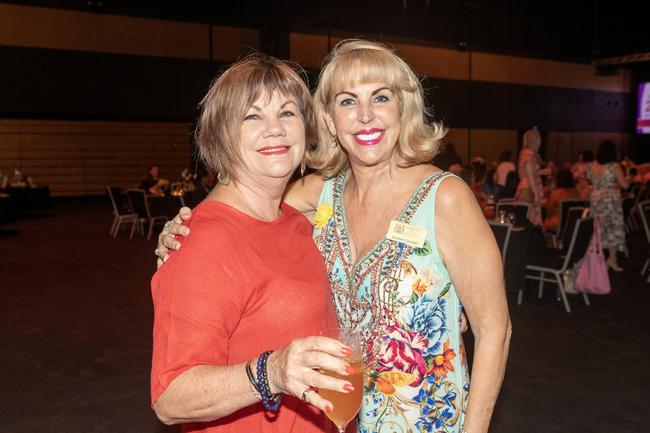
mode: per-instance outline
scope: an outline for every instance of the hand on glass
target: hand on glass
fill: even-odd
[[[282,349],[274,352],[270,355],[267,365],[268,376],[271,392],[292,395],[328,413],[333,411],[333,403],[311,390],[314,388],[330,390],[339,393],[348,394],[354,391],[354,387],[348,380],[342,379],[354,372],[349,363],[343,359],[353,351],[350,347],[335,339],[322,336],[313,336],[294,340]],[[337,373],[339,378],[320,373],[324,370]]]

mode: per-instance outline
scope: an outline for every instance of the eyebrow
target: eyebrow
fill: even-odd
[[[294,101],[292,100],[288,100],[281,105],[280,109],[282,109],[286,107],[287,105],[292,104],[296,105],[298,108],[298,104]],[[253,105],[252,104],[251,109],[254,109],[258,111],[262,111],[263,110],[259,107],[255,105]]]
[[[335,95],[335,99],[336,98],[341,95],[346,94],[356,98],[358,97],[358,95],[352,92],[348,91],[341,91]],[[375,90],[371,93],[371,96],[373,96],[380,92],[384,90],[392,91],[390,88],[386,87],[382,87]]]

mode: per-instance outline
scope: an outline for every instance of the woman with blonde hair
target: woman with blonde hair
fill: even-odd
[[[504,373],[511,331],[498,246],[471,191],[462,180],[429,164],[446,130],[429,119],[420,82],[409,66],[384,45],[362,40],[349,40],[339,43],[329,55],[322,70],[313,100],[321,138],[318,146],[307,152],[307,163],[319,171],[291,185],[284,199],[314,220],[314,239],[326,264],[339,326],[362,333],[369,377],[358,419],[359,432],[400,431],[486,432]],[[469,373],[459,327],[462,310],[466,312],[475,337],[471,392],[469,386]],[[163,234],[160,255],[176,241]],[[168,230],[179,233],[177,224]]]

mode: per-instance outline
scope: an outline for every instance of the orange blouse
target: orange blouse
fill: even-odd
[[[180,250],[172,254],[169,261],[157,271],[152,280],[154,308],[153,354],[151,378],[151,399],[153,404],[176,377],[193,366],[204,364],[217,365],[237,364],[256,357],[263,351],[281,348],[296,338],[318,334],[322,329],[336,324],[329,283],[323,261],[311,238],[312,226],[300,213],[286,204],[282,205],[283,215],[274,222],[262,222],[220,202],[207,200],[197,207],[187,225],[192,229]],[[305,433],[320,432],[327,421],[318,410],[293,397],[285,396],[277,417],[267,417],[260,402],[216,421],[183,425],[182,432],[294,432]]]

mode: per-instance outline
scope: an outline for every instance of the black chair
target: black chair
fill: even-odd
[[[159,214],[157,215],[152,215],[150,210],[145,191],[140,189],[127,189],[127,195],[133,209],[138,216],[138,217],[133,223],[130,235],[131,240],[135,231],[136,225],[148,224],[147,240],[151,239],[154,225],[158,223],[163,223],[167,221],[167,216]]]
[[[557,283],[559,292],[563,302],[566,312],[570,314],[571,310],[566,294],[563,281],[563,276],[564,272],[573,267],[584,257],[590,244],[594,231],[594,217],[586,217],[578,220],[573,231],[570,243],[564,256],[557,254],[547,254],[546,256],[534,259],[534,263],[526,265],[526,279],[539,281],[538,292],[538,298],[542,297],[544,282]],[[518,304],[522,304],[523,294],[523,288],[520,288],[518,298]],[[589,299],[586,293],[581,294],[586,305],[590,305]],[[554,277],[546,277],[546,274],[552,274]]]
[[[650,246],[650,200],[646,200],[639,203],[639,211],[643,228],[645,232],[646,240]],[[642,276],[647,270],[650,263],[650,250],[641,271]],[[650,283],[650,274],[645,282]]]
[[[622,199],[622,206],[625,225],[625,230],[627,234],[639,228],[637,223],[634,217],[633,209],[635,208],[636,197],[632,196],[627,196]]]
[[[111,202],[114,217],[110,232],[111,236],[116,237],[123,224],[134,223],[138,216],[129,208],[128,203],[125,199],[121,188],[114,186],[106,186],[106,189]]]
[[[562,236],[558,238],[555,247],[561,251],[565,251],[571,241],[573,235],[573,231],[577,222],[581,218],[586,217],[589,211],[589,207],[581,207],[578,206],[567,209],[565,223],[565,228],[562,233]]]
[[[590,208],[590,200],[567,199],[560,202],[559,215],[559,224],[556,231],[557,238],[561,238],[565,227],[569,209],[573,207],[577,207]]]
[[[488,221],[489,225],[492,230],[500,250],[504,267],[505,265],[507,254],[507,250],[513,226],[512,224],[508,223],[501,223],[493,221]]]

